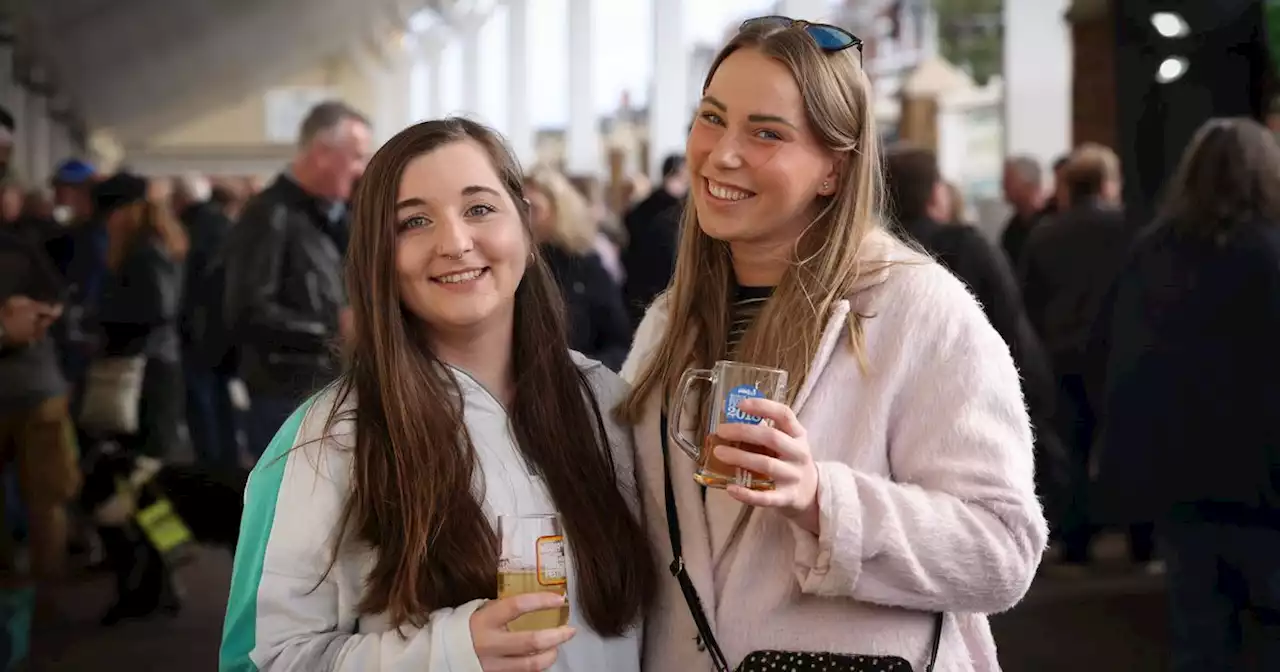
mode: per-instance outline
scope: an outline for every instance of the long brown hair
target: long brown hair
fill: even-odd
[[[1256,121],[1246,118],[1219,118],[1209,120],[1198,130],[1185,151],[1178,168],[1166,188],[1167,195],[1161,213],[1161,219],[1168,222],[1180,234],[1210,237],[1226,233],[1234,227],[1252,220],[1262,220],[1271,223],[1280,222],[1280,147],[1271,131]]]
[[[399,297],[395,266],[396,239],[394,209],[403,169],[412,159],[454,142],[475,141],[487,151],[528,232],[528,209],[523,199],[521,169],[497,133],[470,120],[454,118],[419,123],[394,136],[373,157],[355,194],[346,279],[354,315],[356,347],[350,348],[346,371],[338,383],[338,402],[327,424],[331,428],[344,399],[356,393],[353,485],[334,555],[348,534],[377,550],[360,608],[363,613],[387,613],[393,624],[422,626],[432,610],[496,596],[497,537],[473,490],[478,458],[465,426],[458,384],[431,350]],[[514,395],[508,412],[520,452],[546,485],[569,538],[577,574],[574,583],[588,624],[602,635],[619,635],[642,614],[656,587],[655,563],[644,530],[632,513],[618,481],[600,409],[583,373],[572,360],[567,343],[563,303],[550,271],[536,254],[516,290],[513,348]]]
[[[189,240],[183,228],[168,206],[144,199],[121,206],[122,226],[108,226],[108,247],[107,262],[109,270],[117,270],[139,242],[147,238],[158,242],[162,251],[173,261],[183,261],[189,249]]]
[[[882,231],[877,218],[883,193],[882,168],[869,84],[853,50],[825,53],[800,27],[782,28],[770,27],[739,32],[717,55],[704,82],[704,92],[725,59],[740,49],[755,49],[788,67],[800,88],[808,121],[819,141],[842,158],[835,196],[821,199],[820,210],[796,242],[791,265],[745,336],[736,359],[789,370],[788,401],[792,401],[804,380],[826,322],[837,302],[850,297],[882,263],[870,263],[864,245],[872,235]],[[650,395],[661,390],[668,399],[685,367],[707,365],[724,357],[734,275],[728,244],[708,236],[700,227],[693,203],[685,206],[675,270],[667,293],[669,322],[654,355],[644,364],[628,399],[616,410],[621,421],[637,422]],[[862,315],[851,313],[848,324],[851,348],[865,364],[862,349]]]

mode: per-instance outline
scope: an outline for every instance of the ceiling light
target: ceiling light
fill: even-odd
[[[1189,26],[1182,16],[1173,12],[1158,12],[1151,15],[1150,20],[1152,25],[1155,29],[1162,37],[1170,39],[1176,39],[1186,36],[1189,32]]]
[[[1162,84],[1171,83],[1181,78],[1186,72],[1188,68],[1188,60],[1182,57],[1168,57],[1160,65],[1156,75],[1156,81]]]

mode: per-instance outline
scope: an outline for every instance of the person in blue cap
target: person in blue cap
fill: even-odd
[[[73,158],[62,161],[56,168],[51,179],[55,203],[55,218],[60,225],[57,232],[45,246],[55,265],[67,278],[69,290],[69,300],[64,317],[54,330],[55,338],[59,342],[64,374],[75,390],[79,389],[92,347],[92,337],[85,332],[83,320],[86,309],[95,303],[106,269],[107,239],[105,227],[95,213],[93,190],[99,179],[96,168],[87,161]],[[78,399],[73,394],[73,409],[78,408]]]
[[[53,174],[51,182],[54,191],[55,211],[55,219],[66,226],[85,222],[93,213],[93,206],[91,191],[97,179],[95,167],[88,162],[80,159],[73,158],[62,161]]]

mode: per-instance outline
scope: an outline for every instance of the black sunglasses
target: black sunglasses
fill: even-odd
[[[838,52],[852,47],[857,49],[861,60],[863,48],[863,41],[849,31],[834,25],[810,22],[779,15],[772,15],[745,20],[740,26],[739,31],[755,30],[777,28],[785,29],[793,27],[800,27],[812,38],[819,48],[827,52]]]

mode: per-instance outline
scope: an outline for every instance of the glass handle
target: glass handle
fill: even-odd
[[[681,420],[685,403],[691,388],[695,382],[702,381],[709,383],[714,383],[714,376],[712,370],[702,369],[688,369],[683,373],[677,388],[676,402],[671,411],[668,421],[668,436],[669,442],[673,442],[678,446],[696,462],[700,457],[701,447],[692,443],[681,434],[680,429],[682,425]]]

